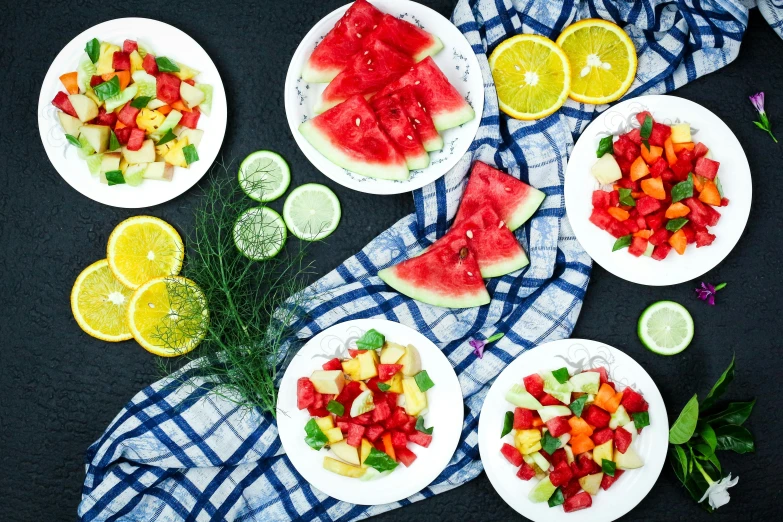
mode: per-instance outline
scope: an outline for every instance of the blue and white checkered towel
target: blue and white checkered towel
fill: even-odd
[[[452,17],[479,57],[486,88],[482,125],[469,152],[445,177],[414,193],[416,213],[404,218],[307,290],[316,293],[329,291],[333,297],[310,308],[310,319],[296,337],[301,341],[342,320],[382,316],[414,327],[435,342],[449,358],[459,376],[467,408],[461,441],[450,464],[429,487],[402,502],[368,508],[337,501],[314,489],[298,475],[282,451],[274,420],[257,412],[247,412],[214,395],[165,379],[139,392],[87,452],[87,471],[79,513],[84,520],[142,520],[148,522],[182,520],[355,520],[376,514],[452,489],[476,477],[482,470],[477,444],[478,415],[490,383],[506,365],[522,352],[545,342],[570,336],[578,316],[591,271],[591,260],[576,241],[564,212],[563,179],[568,153],[579,134],[598,112],[606,108],[568,102],[557,114],[537,122],[520,122],[500,115],[486,57],[500,41],[515,33],[538,33],[554,39],[564,27],[579,19],[598,16],[623,25],[634,40],[639,56],[638,76],[627,96],[667,92],[731,62],[737,55],[747,23],[748,8],[739,0],[622,1],[520,0],[460,0]],[[531,265],[521,272],[488,281],[492,303],[481,308],[451,311],[424,305],[393,292],[376,276],[378,270],[414,255],[446,232],[459,204],[470,165],[475,159],[494,164],[547,193],[547,198],[532,220],[515,233],[530,255]],[[483,359],[477,359],[468,343],[471,338],[486,338],[500,330],[506,336],[486,351]],[[198,370],[191,366],[183,371],[199,380]]]

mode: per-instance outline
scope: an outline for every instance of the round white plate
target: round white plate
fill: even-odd
[[[302,80],[301,71],[310,53],[348,9],[349,4],[335,10],[319,21],[306,35],[296,50],[288,69],[285,85],[285,107],[288,124],[299,147],[312,164],[325,175],[341,185],[362,192],[374,194],[398,194],[418,189],[438,179],[451,169],[467,151],[475,136],[480,124],[484,102],[483,79],[478,60],[470,45],[457,28],[448,20],[430,8],[409,0],[371,0],[374,6],[385,13],[391,14],[414,24],[439,37],[445,47],[432,58],[451,83],[470,104],[476,113],[474,119],[458,127],[441,132],[444,142],[444,149],[430,153],[430,166],[421,170],[411,171],[409,179],[404,181],[374,179],[353,173],[338,166],[327,159],[320,153],[299,133],[298,128],[301,123],[315,116],[313,109],[321,94],[328,84],[310,84]]]
[[[655,286],[673,285],[697,278],[718,265],[731,251],[739,240],[748,220],[752,197],[752,187],[750,169],[746,156],[739,142],[727,125],[709,110],[691,101],[673,96],[654,95],[635,98],[620,103],[598,116],[585,130],[575,145],[568,163],[565,179],[565,196],[566,210],[577,239],[593,259],[606,270],[623,279],[640,284]],[[718,225],[708,230],[718,236],[711,246],[698,248],[690,244],[682,257],[673,251],[661,262],[645,256],[638,258],[631,255],[624,249],[612,252],[615,238],[589,221],[592,210],[591,193],[601,186],[589,172],[596,159],[596,150],[600,139],[610,133],[616,135],[626,132],[639,125],[635,118],[636,113],[649,110],[656,121],[669,124],[680,122],[691,123],[694,141],[704,142],[711,150],[714,160],[720,162],[719,176],[725,195],[731,202],[728,206],[715,209],[722,215]]]
[[[418,492],[430,484],[445,468],[455,452],[461,433],[464,414],[461,388],[452,366],[437,346],[417,331],[398,323],[381,319],[360,319],[337,324],[320,333],[307,342],[292,359],[283,377],[278,396],[277,421],[280,438],[286,453],[296,469],[313,487],[336,499],[360,505],[379,505],[401,500]],[[316,452],[306,444],[304,426],[310,418],[307,410],[297,410],[297,380],[321,368],[322,364],[335,357],[348,358],[347,348],[355,348],[355,341],[370,329],[376,329],[390,341],[405,345],[412,344],[419,350],[423,369],[427,370],[435,386],[427,391],[428,411],[424,416],[426,426],[434,427],[432,443],[427,449],[411,443],[408,448],[418,456],[409,469],[401,464],[388,476],[368,481],[344,477],[323,469],[323,458],[331,454],[325,449]]]
[[[205,50],[192,38],[177,28],[155,20],[140,18],[122,18],[101,23],[76,36],[57,56],[48,70],[41,89],[38,110],[38,123],[42,141],[49,159],[62,178],[77,191],[93,200],[110,206],[126,208],[141,208],[154,206],[175,198],[196,184],[209,169],[217,156],[224,138],[227,121],[227,105],[224,87],[217,69]],[[56,93],[65,90],[59,79],[60,75],[76,70],[87,42],[93,38],[121,46],[125,39],[138,39],[151,48],[155,54],[168,57],[201,71],[196,80],[200,83],[210,84],[213,88],[213,96],[211,116],[201,115],[198,128],[204,130],[204,136],[198,148],[199,160],[188,169],[175,167],[173,180],[169,182],[146,180],[138,187],[123,185],[107,186],[96,177],[91,176],[85,161],[79,158],[77,149],[68,143],[57,117],[57,110],[51,103]]]
[[[482,462],[492,485],[505,502],[525,517],[536,522],[573,521],[576,517],[582,522],[607,522],[617,519],[635,507],[650,491],[658,478],[666,460],[669,430],[667,412],[660,393],[652,379],[638,363],[621,351],[591,340],[565,339],[542,345],[519,356],[496,379],[485,398],[479,421],[479,447]],[[561,506],[550,508],[547,503],[532,503],[527,496],[538,480],[523,481],[516,477],[517,468],[511,465],[500,452],[503,442],[513,444],[512,435],[500,438],[506,411],[514,411],[514,406],[504,400],[505,394],[512,385],[522,383],[522,378],[539,371],[567,367],[570,373],[600,366],[606,367],[611,380],[619,385],[618,391],[630,386],[642,393],[648,403],[651,425],[645,428],[634,443],[634,448],[646,464],[641,468],[628,471],[607,491],[601,490],[592,499],[592,506],[578,512],[578,516],[564,512]]]

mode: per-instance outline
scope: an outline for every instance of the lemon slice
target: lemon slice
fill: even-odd
[[[108,241],[107,250],[108,265],[118,280],[129,288],[134,289],[153,278],[178,274],[182,266],[184,249],[181,237],[173,227],[161,219],[149,216],[135,216],[120,223],[111,234]]]
[[[132,291],[123,286],[114,276],[108,266],[107,260],[103,259],[92,264],[82,271],[75,281],[71,295],[71,307],[75,319],[84,332],[94,337],[105,341],[116,342],[127,340],[132,337],[127,321],[127,307]]]
[[[144,348],[152,353],[164,357],[171,357],[187,353],[194,349],[205,336],[209,320],[206,299],[202,291],[192,280],[179,276],[167,276],[149,280],[138,288],[130,298],[127,315],[130,330],[134,339]]]
[[[533,120],[545,117],[557,111],[565,102],[570,91],[571,71],[567,56],[554,42],[541,36],[525,34],[512,37],[504,41],[494,50],[489,59],[489,63],[498,96],[500,109],[508,115],[521,120]]]
[[[569,26],[558,36],[557,43],[569,58],[573,73],[570,97],[579,102],[594,104],[604,104],[617,100],[625,94],[633,82],[636,73],[637,63],[636,50],[632,41],[625,31],[615,24],[601,19],[585,19]]]

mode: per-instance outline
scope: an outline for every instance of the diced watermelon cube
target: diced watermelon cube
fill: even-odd
[[[297,384],[297,406],[300,411],[307,408],[313,404],[315,399],[315,390],[313,385],[309,378],[303,377],[298,379]]]
[[[352,417],[352,422],[364,426],[368,426],[373,424],[372,416],[372,412],[368,412],[356,417]]]
[[[649,237],[649,243],[653,244],[654,246],[658,246],[662,244],[667,243],[670,236],[672,232],[670,232],[664,228],[659,228]]]
[[[518,467],[524,462],[523,458],[520,452],[513,446],[505,442],[500,450],[503,455],[513,466]]]
[[[549,431],[552,436],[557,437],[569,432],[571,428],[568,422],[568,417],[562,416],[560,417],[555,417],[549,420],[545,423]]]
[[[623,428],[619,427],[615,430],[614,437],[614,446],[619,452],[624,454],[630,445],[632,441],[632,434]]]
[[[583,491],[566,500],[563,505],[564,512],[568,513],[584,509],[591,507],[592,503],[592,497],[586,492]]]
[[[667,167],[663,172],[661,177],[664,182],[672,185],[677,183],[680,181],[673,171]]]
[[[649,196],[644,196],[636,201],[636,207],[638,211],[641,215],[646,216],[661,209],[661,205],[658,200]]]
[[[99,113],[96,119],[96,125],[102,125],[112,127],[116,124],[117,120],[117,115],[113,112],[106,112],[104,107],[99,107]]]
[[[665,214],[665,210],[663,209],[650,215],[644,216],[647,224],[647,228],[653,230],[657,230],[664,227],[666,221]]]
[[[628,234],[629,233],[627,228],[624,224],[613,219],[613,221],[609,226],[607,230],[614,238],[619,238]]]
[[[569,499],[581,491],[581,486],[578,481],[578,480],[575,476],[567,485],[561,487],[561,490],[565,499]]]
[[[619,156],[629,161],[634,161],[640,154],[640,146],[636,144],[626,136],[621,136],[618,140],[614,142],[613,147],[614,156]]]
[[[602,190],[595,190],[592,195],[592,201],[593,207],[598,208],[607,208],[610,204],[610,193]]]
[[[615,156],[615,159],[620,169],[623,176],[629,176],[630,172],[630,168],[634,160],[628,160],[621,156]],[[620,181],[622,180],[618,180],[618,182]]]
[[[67,114],[75,118],[78,117],[76,112],[69,99],[67,94],[61,91],[57,93],[51,103],[57,108]]]
[[[404,409],[397,407],[389,418],[383,423],[387,430],[389,430],[401,427],[408,421],[408,417],[404,410]]]
[[[419,431],[414,430],[414,432],[408,435],[408,440],[411,442],[423,447],[428,447],[432,441],[433,436]]]
[[[643,111],[636,114],[636,119],[640,125],[643,125],[645,120],[647,116],[651,116],[649,117],[652,118],[652,114],[648,111]]]
[[[379,381],[386,381],[390,379],[398,372],[402,369],[403,365],[399,364],[380,364],[377,366],[378,376]]]
[[[387,419],[391,416],[391,409],[388,403],[385,400],[375,403],[375,407],[372,411],[373,422],[379,423]]]
[[[152,54],[149,53],[144,57],[142,65],[144,69],[148,74],[153,75],[157,75],[159,72],[156,60]]]
[[[349,411],[353,401],[362,391],[359,381],[348,381],[345,385],[340,393],[336,396],[334,400],[342,404],[347,412]]]
[[[653,123],[652,131],[649,138],[649,142],[652,146],[656,146],[663,147],[667,138],[671,135],[671,128],[667,125],[662,124],[658,123]]]
[[[540,403],[544,406],[558,405],[562,405],[564,404],[552,396],[546,393],[545,392],[543,396],[539,398]]]
[[[665,259],[673,248],[667,243],[662,243],[654,248],[651,258],[657,261],[661,261]]]
[[[391,392],[386,392],[386,396],[387,402],[392,409],[393,411],[397,408],[398,398],[398,394]]]
[[[130,66],[130,59],[129,54],[122,51],[116,51],[113,55],[112,66],[115,71],[125,70],[129,71],[131,67]]]
[[[633,237],[632,242],[628,249],[628,252],[635,257],[639,257],[644,254],[647,248],[648,241],[646,238],[638,237]]]
[[[345,437],[347,444],[356,447],[361,447],[361,440],[366,430],[365,426],[351,423],[348,427],[347,433]]]
[[[180,99],[180,88],[181,80],[172,74],[168,73],[160,73],[157,77],[157,98],[168,104],[174,103]]]
[[[622,405],[629,414],[648,411],[649,407],[648,403],[644,399],[641,394],[640,394],[630,387],[626,387],[623,391],[623,396],[621,402]]]
[[[343,433],[347,433],[348,429],[350,423],[346,421],[340,420],[335,420],[335,425],[339,428],[340,428]],[[343,417],[335,417],[335,419],[340,419]]]
[[[601,489],[608,490],[614,482],[616,482],[625,471],[617,469],[613,477],[605,473],[601,482]]]
[[[698,158],[703,156],[707,153],[709,149],[703,143],[699,142],[695,146],[693,150],[694,157]]]
[[[683,149],[678,153],[676,154],[679,159],[692,163],[696,158],[693,151],[688,149]]]
[[[101,84],[102,83],[104,83],[102,76],[97,75],[93,75],[90,80],[90,87],[94,87]]]
[[[123,123],[127,127],[133,128],[137,127],[136,118],[140,111],[139,109],[132,107],[129,101],[120,111],[118,115],[118,120]]]
[[[693,171],[693,165],[690,161],[686,161],[682,159],[678,159],[674,164],[670,166],[671,169],[674,173],[677,179],[683,181],[687,179],[688,174]]]
[[[514,411],[514,418],[513,429],[528,429],[533,427],[533,411],[523,408],[517,407]]]
[[[635,128],[625,134],[632,142],[638,145],[641,145],[642,141],[642,140],[639,128]]]
[[[609,413],[594,405],[590,405],[583,410],[582,417],[586,422],[596,428],[603,428],[608,426],[611,416]]]
[[[323,364],[322,366],[323,370],[330,371],[338,370],[342,370],[342,367],[340,359],[336,358],[334,358],[329,361]]]
[[[712,180],[716,177],[720,164],[719,162],[710,159],[705,157],[701,157],[697,159],[694,169],[694,173],[708,179]]]
[[[395,448],[402,447],[406,447],[408,441],[406,436],[404,433],[394,430],[396,431],[391,431],[391,436],[392,444]]]
[[[348,351],[350,358],[355,358],[364,351],[366,351],[367,350],[348,349]]]
[[[567,454],[563,448],[558,448],[552,455],[552,463],[556,468],[561,462],[565,462],[568,466],[567,458]]]
[[[594,372],[599,373],[600,377],[600,384],[603,384],[608,382],[609,381],[608,372],[606,368],[604,367],[599,367],[595,368],[589,369],[583,371],[590,372]]]
[[[527,481],[535,477],[536,473],[530,465],[523,461],[517,472],[516,476],[522,480]]]
[[[540,399],[544,394],[544,383],[543,379],[540,375],[536,374],[531,374],[523,379],[524,386],[527,392],[534,396],[535,398]],[[608,213],[604,212],[604,214],[608,217],[610,221],[613,219]],[[599,225],[598,224],[599,228],[606,229]]]
[[[192,129],[196,129],[201,114],[198,107],[194,107],[191,112],[183,112],[182,117],[179,122],[179,125]]]
[[[123,52],[130,54],[134,51],[138,51],[138,45],[136,41],[128,39],[126,39],[123,44]]]
[[[365,437],[371,442],[376,441],[382,434],[385,431],[382,425],[374,424],[367,427],[365,431]]]
[[[382,438],[380,438],[373,442],[373,447],[374,445],[375,449],[381,452],[385,453],[385,446],[383,442]]]
[[[613,440],[614,436],[614,433],[612,429],[607,427],[599,430],[595,431],[591,438],[596,446],[603,444],[610,440]]]
[[[711,245],[716,238],[714,234],[709,233],[706,229],[701,229],[696,232],[696,242],[697,248]]]
[[[115,129],[115,135],[117,136],[118,142],[122,145],[126,145],[128,142],[132,128],[130,127],[123,127],[125,128]]]
[[[417,456],[411,451],[405,447],[395,448],[395,455],[398,461],[407,467],[409,467],[416,460]]]
[[[649,166],[650,173],[652,177],[660,177],[669,167],[668,162],[662,157],[656,160],[653,164]]]
[[[330,414],[325,407],[316,407],[312,405],[307,408],[307,409],[310,416],[315,417],[324,417]]]
[[[140,150],[142,146],[146,136],[145,131],[141,129],[137,128],[132,128],[130,136],[128,142],[126,146],[129,151],[135,151]]]
[[[624,220],[623,224],[627,232],[628,233],[633,234],[639,231],[641,229],[640,228],[635,219],[629,219],[625,221]]]
[[[558,487],[567,484],[573,477],[573,473],[567,462],[561,462],[551,471],[549,476],[550,480],[554,486]]]
[[[730,200],[727,198],[723,197],[721,200],[721,206],[724,207],[729,205]]]
[[[593,460],[591,456],[585,453],[578,455],[576,462],[571,465],[571,469],[574,475],[574,477],[579,478],[583,477],[587,475],[599,472],[601,469]]]
[[[686,236],[687,244],[691,244],[695,243],[696,239],[696,233],[692,225],[689,223],[684,225],[681,229]]]
[[[415,429],[416,417],[410,416],[408,416],[408,420],[405,422],[401,428],[402,431],[407,434],[411,434],[415,432],[416,430]]]
[[[609,206],[610,206],[614,207],[619,206],[619,191],[615,190],[609,193]]]

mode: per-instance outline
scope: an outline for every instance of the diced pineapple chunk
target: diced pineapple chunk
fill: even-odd
[[[365,472],[365,468],[350,465],[329,457],[325,457],[323,467],[327,470],[340,475],[352,478],[360,478]]]
[[[328,394],[335,395],[341,392],[345,384],[345,380],[343,372],[339,370],[332,370],[328,371],[324,370],[316,370],[311,374],[310,379],[314,387],[316,392],[323,394]]]
[[[514,437],[514,446],[524,455],[531,454],[542,449],[540,442],[541,438],[541,432],[537,429],[528,429],[526,430],[517,430]]]
[[[381,351],[380,362],[383,364],[396,364],[405,353],[405,347],[396,343],[386,341]]]
[[[327,438],[330,444],[338,442],[343,440],[343,435],[341,429],[338,427],[334,427],[323,431]]]
[[[136,118],[136,122],[137,126],[148,134],[150,134],[158,130],[165,120],[165,116],[157,110],[152,110],[144,107],[138,114]]]
[[[335,427],[333,420],[331,416],[327,416],[323,417],[317,418],[315,420],[320,429],[324,432],[329,429],[331,429]]]
[[[360,459],[362,467],[368,467],[363,463],[369,455],[373,446],[366,438],[363,438],[360,449]]]
[[[177,61],[176,64],[180,70],[173,74],[181,80],[188,80],[193,78],[199,74],[199,71]]]
[[[687,143],[692,141],[690,124],[686,123],[680,123],[671,126],[671,133],[670,138],[673,143]]]
[[[404,392],[402,384],[403,380],[403,377],[400,371],[391,376],[393,377],[384,383],[391,387],[386,391],[393,393],[402,393]]]
[[[184,139],[177,140],[175,145],[165,154],[164,159],[166,163],[184,168],[187,168],[188,165],[182,150],[184,147],[188,145],[188,138],[182,138]]]
[[[405,410],[408,415],[416,416],[422,412],[427,406],[427,398],[424,392],[419,389],[418,385],[413,377],[404,377],[402,381],[403,391],[405,399]]]
[[[98,61],[96,63],[96,75],[100,76],[114,72],[113,63],[113,57],[115,52],[121,51],[120,47],[106,42],[101,42],[100,47],[100,52]]]
[[[366,380],[378,375],[376,366],[377,356],[376,352],[373,350],[368,350],[359,353],[356,358],[360,362],[359,380]]]
[[[360,363],[358,359],[350,359],[342,362],[342,368],[344,373],[348,375],[351,379],[355,381],[359,380]]]
[[[144,70],[143,67],[143,59],[136,49],[129,55],[130,59],[131,69],[131,75],[135,72],[140,70]]]

